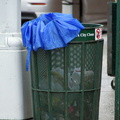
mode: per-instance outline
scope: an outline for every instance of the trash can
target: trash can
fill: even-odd
[[[108,2],[108,11],[107,18],[108,16],[107,31],[107,74],[110,76],[115,77],[116,69],[116,53],[117,55],[116,48],[116,40],[117,42],[116,38],[117,39],[116,35],[117,37],[117,33],[116,29],[117,31],[116,25],[117,21],[116,23],[117,13],[117,2]],[[113,78],[111,82],[111,85],[112,89],[116,90],[115,89],[115,78]]]
[[[117,2],[108,2],[108,17],[107,32],[107,73],[109,76],[113,76],[113,77],[115,76],[115,72],[116,66],[115,67],[116,63],[116,35],[117,37],[116,33],[117,34],[116,30],[116,26],[117,10]]]
[[[101,83],[102,60],[103,44],[103,40],[101,37],[101,29],[102,25],[96,24],[83,24],[85,27],[85,29],[81,31],[79,35],[69,43],[66,47],[54,49],[52,50],[47,50],[47,51],[40,49],[37,51],[32,51],[31,56],[31,72],[32,88],[34,116],[34,120],[98,120],[99,106],[99,102]]]

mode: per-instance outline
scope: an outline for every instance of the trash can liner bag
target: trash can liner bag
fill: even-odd
[[[57,13],[48,13],[46,14],[42,14],[37,18],[30,21],[26,22],[22,25],[21,30],[22,36],[23,46],[26,47],[27,51],[28,51],[26,59],[26,70],[28,70],[29,63],[30,59],[30,54],[31,50],[37,51],[38,47],[39,48],[46,50],[51,50],[56,48],[65,47],[67,44],[69,42],[78,35],[81,30],[84,29],[84,26],[76,19],[72,17],[73,16],[69,14]]]

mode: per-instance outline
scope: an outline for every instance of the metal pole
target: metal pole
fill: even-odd
[[[10,49],[10,47],[22,47],[20,33],[21,19],[20,21],[21,17],[21,1],[19,0],[1,0],[0,7],[0,46],[1,50],[3,48],[4,50],[6,46],[6,49]],[[13,40],[14,38],[14,42]]]
[[[115,120],[120,120],[120,0],[117,0],[117,12],[116,27],[116,71],[115,86]]]
[[[25,63],[26,51],[22,46],[20,31],[21,23],[21,0],[0,0],[0,119],[8,119],[6,120],[13,119],[27,119],[31,117],[32,117],[31,97],[30,88],[30,83],[29,72],[26,72],[25,69]]]
[[[16,33],[20,32],[19,28],[20,30],[21,20],[20,22],[21,16],[21,1],[19,0],[1,0],[0,9],[0,27],[1,25],[0,29],[0,33],[8,33],[6,32],[11,33]]]

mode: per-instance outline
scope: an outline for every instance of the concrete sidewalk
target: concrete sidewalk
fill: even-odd
[[[101,89],[100,104],[99,119],[100,120],[114,120],[114,100],[115,92],[111,87],[111,82],[114,77],[111,77],[107,75],[107,34],[103,34],[104,42],[103,57],[103,61],[102,76],[102,80]]]

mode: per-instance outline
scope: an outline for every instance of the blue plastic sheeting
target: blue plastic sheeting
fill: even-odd
[[[84,29],[84,26],[76,19],[72,17],[73,16],[69,14],[55,13],[48,13],[46,14],[42,14],[37,18],[33,20],[26,22],[22,25],[21,30],[22,36],[23,46],[26,47],[26,48],[28,52],[26,60],[26,70],[28,70],[28,68],[30,57],[30,51],[33,50],[37,51],[39,47],[40,48],[46,50],[51,50],[57,48],[65,47],[72,39],[76,37],[81,30],[82,29]]]

